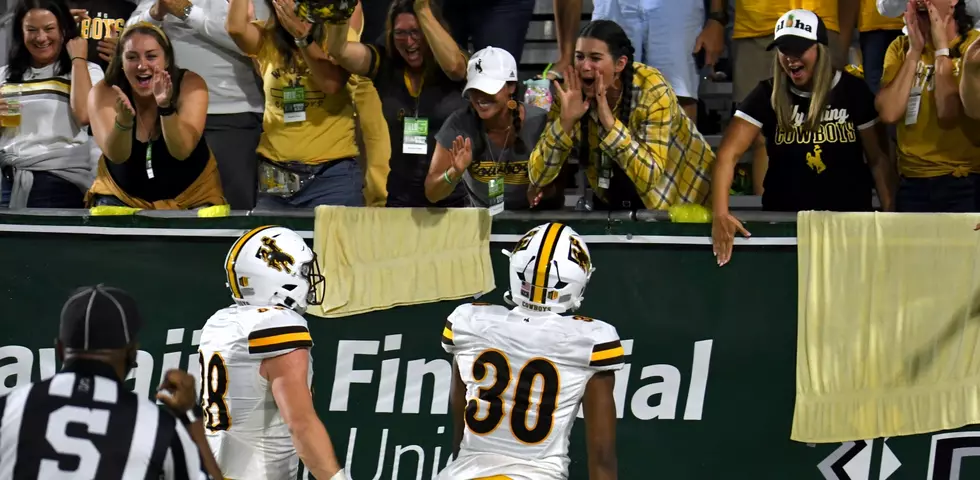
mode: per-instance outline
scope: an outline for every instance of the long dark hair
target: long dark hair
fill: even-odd
[[[615,22],[608,20],[598,20],[588,23],[580,32],[578,38],[590,38],[602,41],[606,44],[614,63],[621,57],[625,56],[627,60],[624,68],[619,75],[622,86],[622,90],[620,98],[619,119],[624,125],[629,125],[634,89],[632,84],[634,72],[634,48],[630,40],[622,28]],[[580,121],[581,133],[579,152],[580,161],[585,165],[591,160],[591,149],[589,141],[589,116],[584,114]]]
[[[524,154],[528,152],[528,148],[520,134],[523,124],[520,113],[522,107],[526,113],[526,109],[518,94],[517,82],[506,82],[505,87],[514,87],[514,91],[511,95],[510,99],[517,107],[511,111],[512,115],[512,122],[514,139],[513,150],[514,154]],[[468,114],[482,130],[482,119],[473,107],[471,103],[466,106]],[[482,135],[473,140],[473,150],[479,150],[482,146],[483,140]]]
[[[24,74],[31,66],[32,57],[25,44],[23,29],[24,18],[29,11],[36,9],[47,10],[55,16],[62,36],[62,42],[59,55],[55,63],[55,75],[64,74],[71,71],[71,58],[64,45],[70,40],[78,36],[78,29],[66,3],[62,0],[20,0],[15,7],[12,25],[12,40],[8,48],[8,61],[7,80],[14,83],[22,82]]]
[[[417,17],[414,8],[415,0],[393,0],[389,7],[385,23],[385,27],[384,40],[387,53],[396,68],[402,68],[406,67],[406,63],[394,46],[394,26],[396,18],[402,14],[409,14]],[[425,72],[432,72],[441,71],[434,59],[431,46],[431,42],[426,38],[426,43],[430,45],[424,52],[423,68]],[[434,2],[430,4],[430,9],[440,26],[448,32],[451,32],[448,26],[442,16],[438,5]]]
[[[181,79],[170,40],[160,28],[150,24],[141,22],[126,28],[120,36],[114,53],[107,67],[104,82],[110,86],[117,86],[128,96],[132,99],[132,88],[123,69],[123,55],[126,43],[133,34],[141,34],[153,37],[158,43],[163,51],[166,65],[166,70],[170,76],[173,83],[173,97],[170,104],[176,105],[180,91],[179,84]]]
[[[965,41],[965,38],[974,27],[974,20],[966,11],[966,1],[961,0],[954,6],[953,17],[957,27],[957,32]],[[951,49],[950,54],[951,58],[957,58],[960,56],[959,49]]]
[[[266,29],[273,29],[272,41],[276,50],[281,56],[283,66],[288,67],[294,67],[296,59],[302,55],[299,52],[299,47],[296,46],[295,39],[280,23],[275,9],[272,0],[266,0],[266,4],[270,12],[266,25]],[[306,40],[321,46],[326,36],[326,31],[323,24],[316,23],[312,25]]]

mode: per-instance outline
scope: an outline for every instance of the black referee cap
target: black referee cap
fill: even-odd
[[[123,290],[101,284],[81,288],[72,293],[64,305],[61,313],[59,338],[65,348],[81,350],[94,350],[121,349],[136,341],[142,322],[135,301]]]

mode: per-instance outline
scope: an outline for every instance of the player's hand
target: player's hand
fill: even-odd
[[[184,371],[177,369],[172,369],[166,372],[156,395],[157,399],[176,412],[186,412],[192,408],[197,403],[197,391],[194,377]]]

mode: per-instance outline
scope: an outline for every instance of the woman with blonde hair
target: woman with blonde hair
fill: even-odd
[[[863,80],[833,67],[824,23],[816,14],[807,10],[792,10],[783,15],[776,24],[773,43],[768,47],[778,49],[773,64],[773,78],[760,82],[739,107],[723,138],[712,175],[712,200],[714,215],[712,233],[715,254],[721,266],[729,260],[736,230],[748,237],[748,232],[729,211],[729,195],[735,166],[760,132],[764,135],[770,159],[763,186],[762,204],[764,210],[794,212],[803,210],[872,211],[872,187],[876,189],[883,210],[893,210],[894,170],[882,148],[882,134],[874,104],[874,96]]]

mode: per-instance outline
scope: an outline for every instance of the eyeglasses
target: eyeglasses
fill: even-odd
[[[421,37],[421,33],[419,29],[404,30],[397,29],[393,31],[393,36],[398,39],[405,39],[409,37],[416,40]]]

